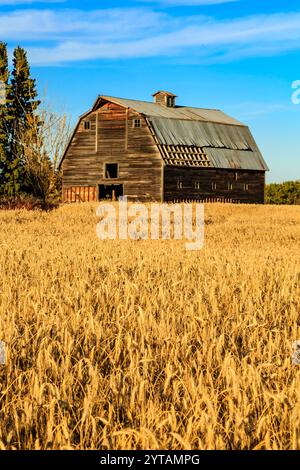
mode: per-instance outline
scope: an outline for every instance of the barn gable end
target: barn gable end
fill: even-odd
[[[116,186],[115,191],[120,195],[120,191],[129,198],[133,200],[161,200],[163,164],[159,151],[144,117],[135,111],[111,102],[103,100],[96,109],[85,115],[79,121],[64,157],[60,165],[63,173],[63,199],[68,202],[85,201],[86,187],[95,188],[88,200],[96,200],[107,191],[107,197],[111,196],[112,186]],[[108,178],[105,170],[108,165],[117,165],[117,178]]]

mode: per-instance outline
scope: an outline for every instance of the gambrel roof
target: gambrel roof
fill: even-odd
[[[94,105],[98,106],[104,100],[132,109],[145,116],[155,137],[166,165],[187,166],[203,166],[216,168],[254,170],[268,171],[268,167],[249,129],[246,125],[226,114],[220,110],[188,107],[181,106],[167,107],[156,103],[105,96],[100,96]]]
[[[80,119],[87,117],[91,112],[96,111],[104,102],[110,102],[126,108],[131,109],[144,116],[155,140],[166,165],[171,166],[207,167],[227,169],[234,169],[268,171],[268,167],[248,127],[244,124],[219,110],[179,106],[169,107],[156,103],[119,98],[104,95],[98,97],[92,109],[83,115]]]

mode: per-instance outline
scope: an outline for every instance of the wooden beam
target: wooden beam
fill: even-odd
[[[99,127],[98,123],[99,117],[98,111],[96,111],[96,124],[95,141],[95,151],[97,154],[98,150],[98,135]]]
[[[126,108],[125,126],[125,151],[129,150],[128,149],[128,108]]]

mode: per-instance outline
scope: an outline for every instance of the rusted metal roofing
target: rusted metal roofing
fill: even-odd
[[[149,117],[148,120],[160,146],[184,146],[201,148],[207,156],[212,167],[228,169],[242,169],[266,171],[268,168],[256,144],[248,127],[207,122],[180,120],[153,117]]]
[[[214,122],[216,123],[231,124],[239,126],[243,126],[243,124],[219,110],[204,109],[200,108],[185,107],[177,106],[173,108],[164,106],[160,104],[142,101],[132,100],[107,96],[99,96],[100,99],[106,100],[134,110],[146,116],[167,118],[172,119],[177,119],[193,121]]]

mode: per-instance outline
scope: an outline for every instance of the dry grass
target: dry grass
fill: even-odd
[[[186,252],[180,241],[99,241],[95,235],[95,205],[84,204],[63,207],[51,213],[0,211],[0,338],[8,344],[8,366],[0,366],[0,448],[5,449],[251,449],[300,449],[300,366],[293,365],[291,359],[291,343],[300,338],[300,213],[297,207],[271,207],[206,205],[206,246],[201,252]]]

